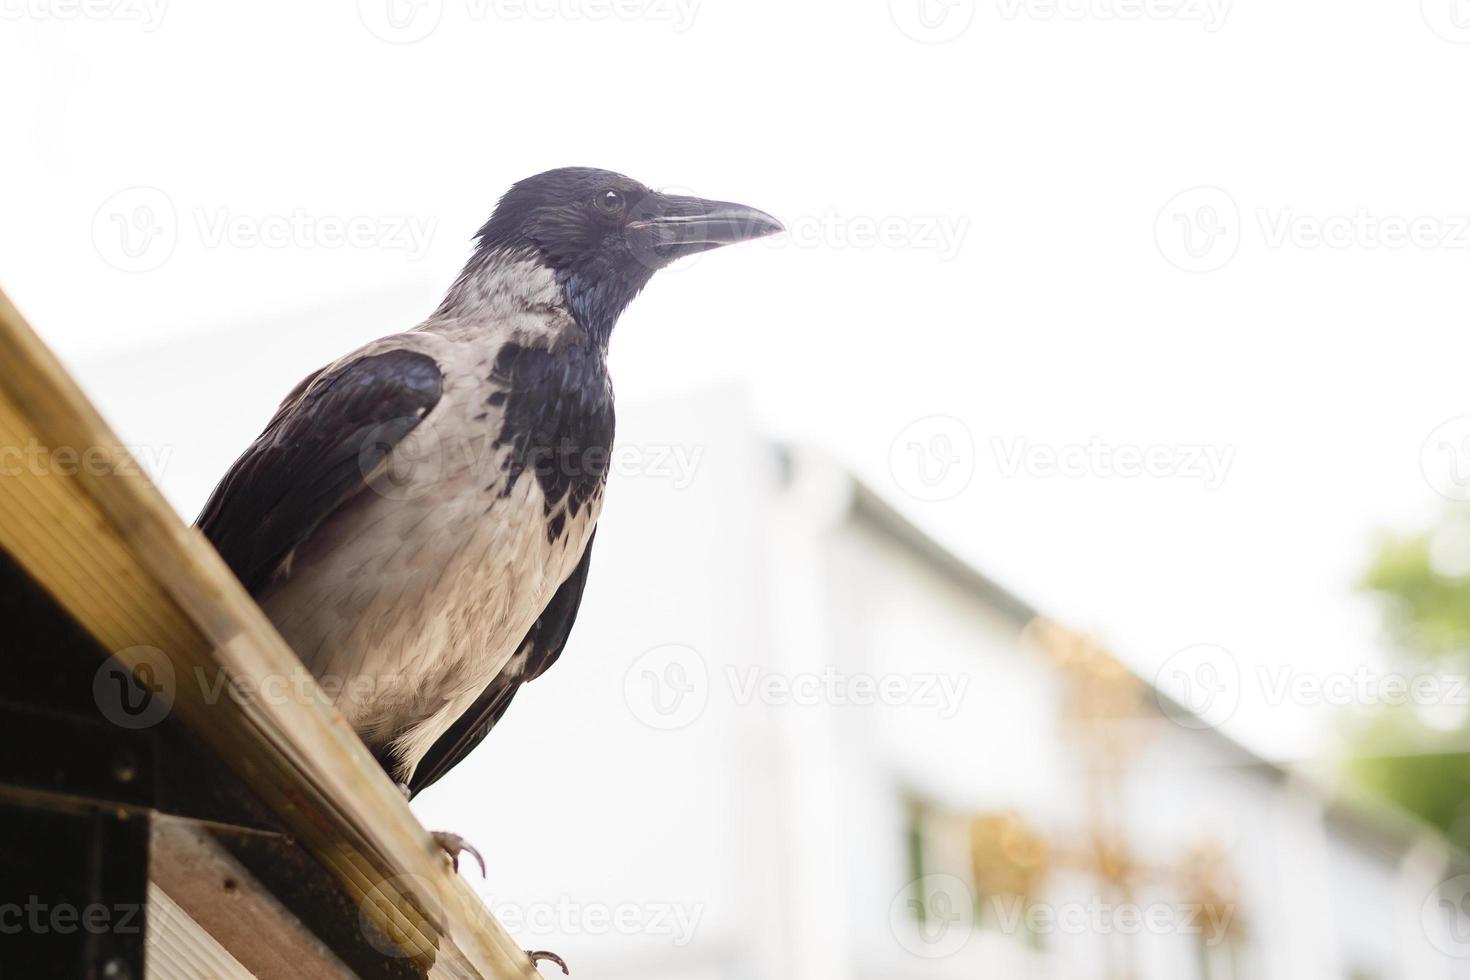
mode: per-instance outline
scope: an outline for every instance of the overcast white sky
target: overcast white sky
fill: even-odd
[[[1377,617],[1353,589],[1376,528],[1425,523],[1444,506],[1420,458],[1437,426],[1470,413],[1466,285],[1470,280],[1470,135],[1463,104],[1470,77],[1470,12],[1461,1],[1245,3],[1204,0],[897,0],[871,3],[662,0],[372,0],[317,5],[265,0],[247,6],[139,0],[0,0],[0,119],[7,135],[0,194],[0,284],[69,362],[95,362],[107,352],[417,292],[425,314],[465,257],[469,236],[510,181],[555,165],[602,165],[656,185],[751,203],[786,220],[791,236],[710,254],[660,276],[620,323],[612,351],[620,399],[638,400],[735,381],[748,385],[771,432],[826,447],[947,544],[1060,618],[1097,631],[1145,673],[1197,643],[1221,644],[1243,666],[1245,706],[1233,723],[1257,748],[1291,756],[1326,713],[1268,704],[1255,665],[1342,672],[1375,655]],[[1469,460],[1454,426],[1429,442],[1432,480]],[[1120,477],[1114,469],[1154,446],[1156,475]],[[412,324],[365,316],[364,338]],[[300,351],[280,350],[297,375],[317,365]],[[1049,472],[1051,453],[1082,475]]]

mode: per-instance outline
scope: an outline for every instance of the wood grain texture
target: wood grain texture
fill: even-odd
[[[169,900],[149,909],[150,934],[157,918],[167,927],[163,934],[150,936],[151,949],[168,948],[181,966],[176,973],[181,980],[218,975],[210,971],[187,972],[191,959],[214,959],[223,964],[219,972],[234,980],[225,968],[232,960],[245,976],[290,980],[351,980],[353,973],[205,830],[184,819],[159,816],[152,821],[150,852],[150,903],[160,892]],[[149,954],[150,980],[158,965]]]

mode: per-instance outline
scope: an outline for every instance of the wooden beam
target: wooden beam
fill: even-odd
[[[22,455],[0,457],[0,547],[8,551],[115,657],[134,671],[146,665],[177,713],[257,794],[311,853],[330,870],[373,923],[434,977],[535,979],[539,975],[465,882],[458,878],[397,790],[204,538],[179,519],[59,363],[0,292],[0,451],[14,446]],[[220,679],[238,691],[269,691],[270,697],[221,697]]]
[[[286,980],[327,980],[334,975],[303,973],[293,961],[289,970],[274,974],[262,974],[248,969],[194,920],[192,916],[155,883],[149,882],[147,899],[149,943],[145,980],[253,980],[260,976],[278,976]]]
[[[310,931],[310,927],[283,905],[205,829],[186,819],[155,815],[151,827],[149,910],[150,948],[168,949],[181,964],[202,960],[234,963],[244,975],[279,980],[351,980],[353,973]],[[166,901],[154,903],[160,894]],[[149,972],[155,967],[150,957]]]

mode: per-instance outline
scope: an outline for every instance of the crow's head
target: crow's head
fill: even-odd
[[[741,205],[656,192],[625,176],[591,168],[560,168],[514,183],[478,234],[479,251],[520,250],[531,251],[555,271],[574,313],[589,328],[603,333],[657,270],[682,256],[782,231],[782,224],[766,213]]]

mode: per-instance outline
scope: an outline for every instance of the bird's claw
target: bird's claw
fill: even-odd
[[[459,856],[465,852],[475,859],[480,869],[482,878],[487,874],[485,862],[479,851],[462,837],[456,834],[445,832],[432,832],[431,836],[448,856],[455,871],[459,871]]]
[[[550,961],[560,968],[564,975],[569,975],[569,969],[563,959],[558,955],[549,951],[539,950],[526,950],[526,954],[531,960],[534,967],[542,960]]]

